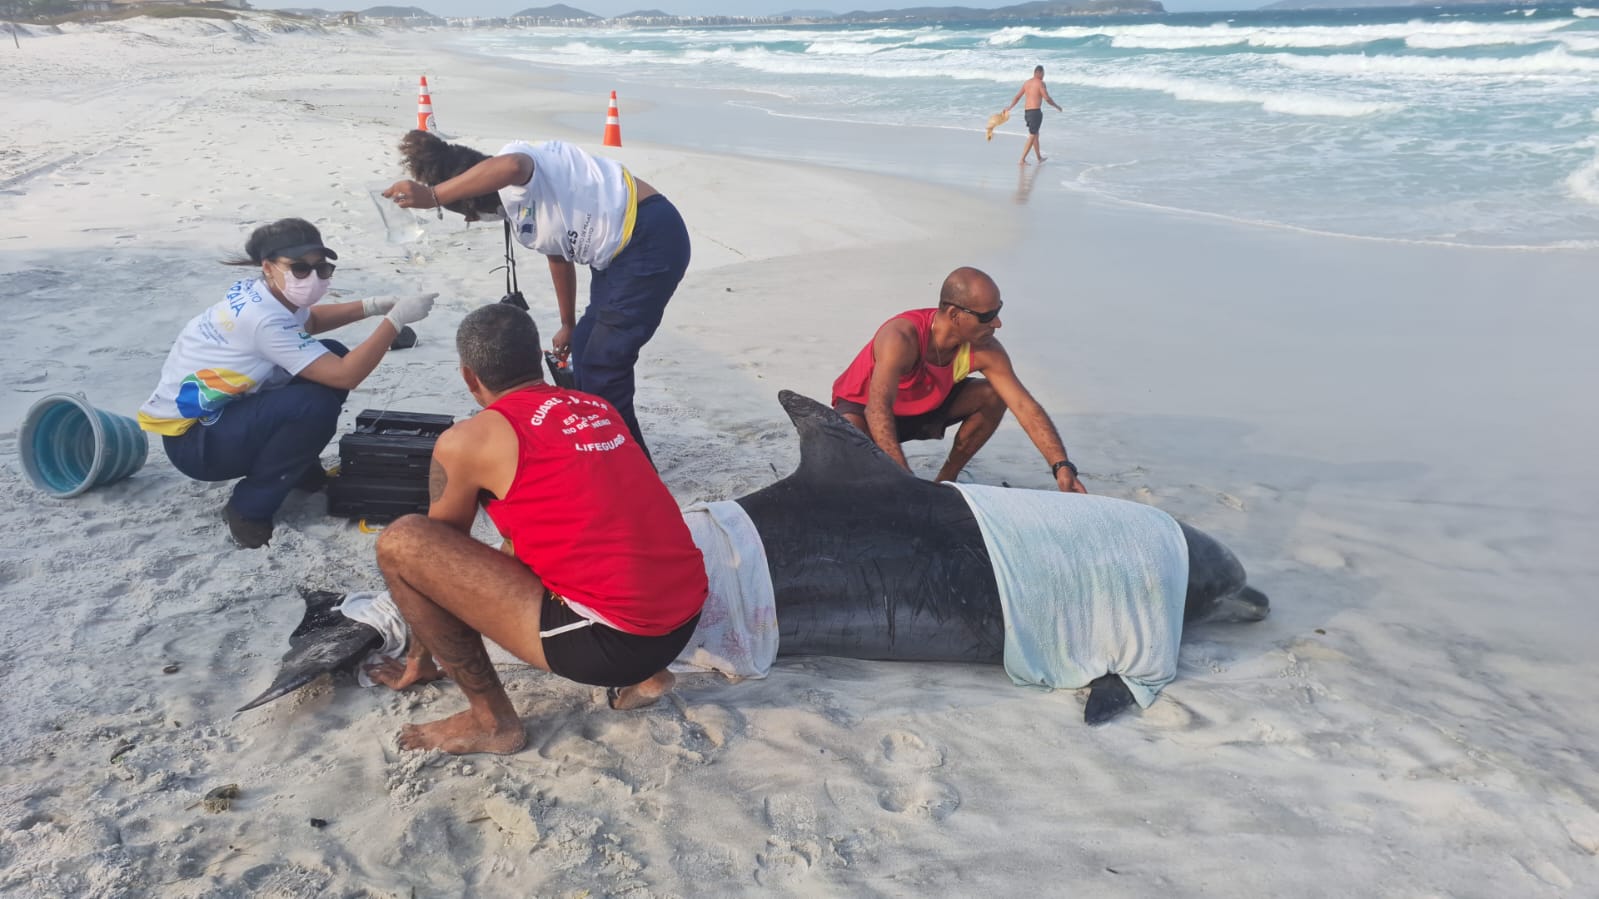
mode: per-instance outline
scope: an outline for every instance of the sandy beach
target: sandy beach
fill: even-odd
[[[344,425],[366,407],[465,415],[474,409],[455,368],[453,329],[464,313],[503,294],[499,229],[423,218],[421,241],[389,244],[367,190],[401,177],[395,143],[415,121],[416,77],[426,73],[443,133],[489,153],[511,139],[565,138],[598,152],[604,97],[590,82],[452,50],[448,33],[280,31],[266,15],[238,24],[140,19],[26,37],[0,54],[11,97],[0,161],[0,294],[6,309],[0,395],[0,896],[934,896],[1562,896],[1599,895],[1599,716],[1588,592],[1599,574],[1592,343],[1599,313],[1584,297],[1599,268],[1592,251],[1529,252],[1354,240],[1268,229],[1031,190],[1008,145],[988,154],[980,135],[914,134],[868,150],[848,126],[808,126],[812,146],[728,156],[696,128],[761,129],[761,115],[655,89],[624,95],[623,149],[607,151],[673,199],[690,226],[695,260],[639,366],[639,414],[664,480],[681,504],[737,497],[792,471],[799,448],[775,395],[785,387],[819,397],[880,321],[933,300],[945,273],[965,263],[993,272],[1006,294],[1005,340],[1023,379],[1051,412],[1093,492],[1154,504],[1226,541],[1274,603],[1264,623],[1196,627],[1184,640],[1178,677],[1151,708],[1093,729],[1082,724],[1083,693],[1015,687],[998,667],[783,658],[764,681],[686,676],[666,702],[639,713],[610,712],[601,691],[521,668],[502,672],[528,727],[529,748],[505,758],[399,751],[397,730],[465,707],[448,681],[398,695],[338,676],[242,716],[232,712],[267,685],[303,608],[295,588],[377,589],[372,536],[327,514],[323,495],[291,497],[268,550],[235,550],[219,517],[229,486],[187,480],[156,446],[134,477],[67,501],[45,497],[24,476],[16,438],[29,405],[64,390],[130,417],[148,394],[177,331],[237,275],[222,264],[255,225],[291,214],[313,220],[340,255],[334,299],[438,290],[418,348],[391,355],[348,401]],[[1047,466],[1011,421],[968,469],[976,482],[1047,488]],[[542,260],[522,253],[521,285],[542,328],[554,328],[554,300]],[[914,470],[931,476],[948,443],[911,447]],[[201,797],[231,783],[240,798],[213,814]],[[909,147],[938,160],[894,170]]]

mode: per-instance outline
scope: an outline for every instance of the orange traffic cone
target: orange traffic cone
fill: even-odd
[[[420,79],[418,106],[418,120],[417,129],[424,131],[437,131],[436,122],[434,118],[428,84],[425,74]]]
[[[602,142],[603,146],[612,147],[622,147],[617,106],[616,90],[612,90],[610,96],[607,117]]]

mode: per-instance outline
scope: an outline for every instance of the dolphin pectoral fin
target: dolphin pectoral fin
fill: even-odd
[[[1213,612],[1207,618],[1213,621],[1254,622],[1262,620],[1268,617],[1270,609],[1269,599],[1264,593],[1251,587],[1246,586],[1237,592],[1219,599]]]
[[[1112,673],[1094,679],[1089,686],[1090,692],[1085,706],[1084,717],[1085,723],[1092,725],[1104,723],[1135,703],[1132,693],[1119,675]]]
[[[343,594],[301,590],[307,606],[306,615],[290,636],[290,648],[281,660],[278,674],[266,691],[236,711],[248,711],[289,693],[326,673],[352,666],[383,644],[382,637],[373,627],[345,618],[335,607]]]

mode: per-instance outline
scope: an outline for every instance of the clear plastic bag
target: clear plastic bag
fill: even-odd
[[[387,239],[390,243],[405,244],[415,242],[423,236],[423,227],[420,218],[410,209],[400,207],[382,195],[389,185],[380,187],[370,188],[368,192],[377,208],[385,229]]]

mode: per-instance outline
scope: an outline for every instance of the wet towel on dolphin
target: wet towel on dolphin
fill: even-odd
[[[752,520],[737,502],[726,501],[697,504],[682,512],[693,539],[703,555],[710,590],[695,633],[670,669],[676,672],[714,670],[730,677],[766,677],[775,659],[779,641],[774,591],[764,546]]]
[[[1120,675],[1141,707],[1149,707],[1162,687],[1175,678],[1188,580],[1188,545],[1177,522],[1159,509],[1109,497],[957,484],[976,518],[994,570],[1005,621],[1004,667],[1015,683],[1079,689],[1107,672]]]
[[[682,514],[704,558],[710,591],[693,636],[671,668],[675,671],[716,671],[731,677],[766,677],[775,659],[779,642],[774,593],[763,545],[753,523],[739,504],[729,501],[693,505]],[[405,624],[387,591],[379,593],[351,593],[341,608],[346,616],[375,628],[383,636],[384,644],[366,663],[402,657],[408,636]],[[497,665],[522,665],[527,664],[488,639],[484,640],[491,662]],[[363,669],[358,674],[362,686],[373,686]]]

